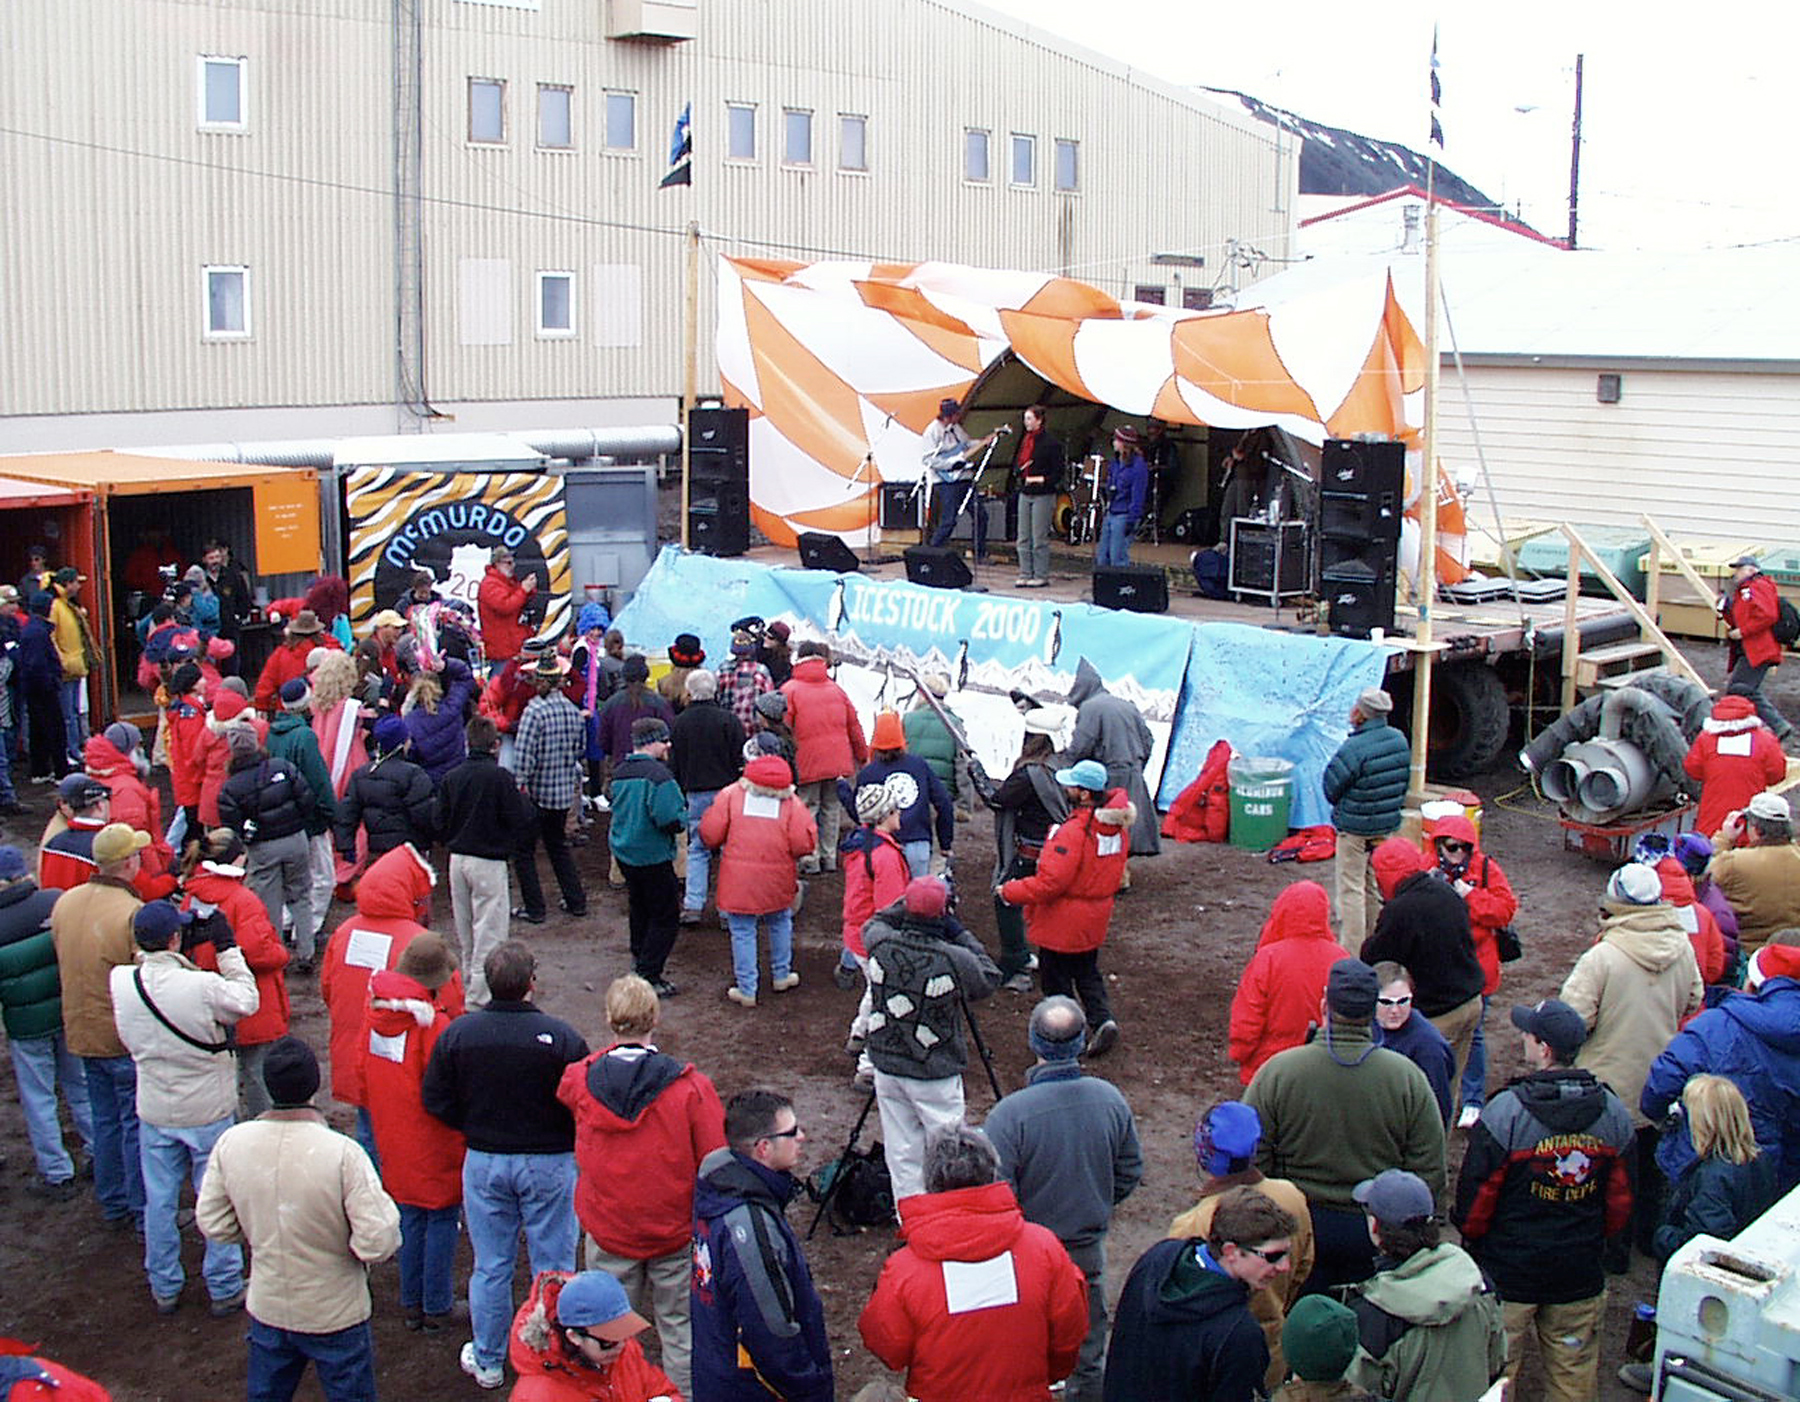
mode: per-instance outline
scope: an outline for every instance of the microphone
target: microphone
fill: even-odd
[[[996,435],[1001,436],[1009,436],[1013,431],[1011,424],[1001,424],[995,431]]]

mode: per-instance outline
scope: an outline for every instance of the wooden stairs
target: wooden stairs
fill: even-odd
[[[1630,684],[1633,673],[1665,666],[1711,693],[1705,682],[1656,622],[1662,558],[1670,557],[1705,598],[1713,591],[1659,526],[1647,515],[1640,518],[1651,535],[1645,602],[1640,603],[1570,524],[1560,526],[1569,544],[1562,663],[1562,708],[1567,711],[1588,695]],[[1632,615],[1640,630],[1637,638],[1584,651],[1581,647],[1576,611],[1584,559],[1588,569]]]

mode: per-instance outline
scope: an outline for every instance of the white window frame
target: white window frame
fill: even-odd
[[[536,144],[537,150],[551,152],[573,152],[576,148],[576,129],[573,84],[541,83],[537,85]],[[563,93],[566,104],[565,113],[567,141],[561,145],[545,142],[545,96],[550,93]],[[503,97],[502,124],[504,130],[504,101]]]
[[[866,114],[852,113],[838,113],[839,134],[837,170],[846,174],[867,175],[870,169],[868,147],[868,118]],[[861,164],[856,165],[848,164],[846,158],[846,133],[853,125],[858,132]]]
[[[1054,138],[1053,145],[1052,188],[1055,193],[1067,195],[1079,194],[1081,187],[1081,163],[1080,142],[1074,139]],[[1069,153],[1071,165],[1071,177],[1069,183],[1065,185],[1062,180],[1062,159],[1065,151]]]
[[[245,341],[253,338],[251,269],[246,265],[203,265],[200,285],[202,340],[218,342]],[[241,279],[241,293],[242,327],[235,329],[219,329],[214,326],[212,317],[213,291],[213,278],[224,275],[235,275]]]
[[[503,147],[509,144],[508,133],[507,108],[508,80],[471,74],[466,81],[466,120],[465,135],[467,144],[480,147]],[[499,135],[494,138],[476,136],[475,130],[475,92],[478,85],[496,87],[499,94]]]
[[[781,147],[781,164],[787,168],[804,170],[816,168],[816,113],[814,109],[784,107],[782,114]],[[797,118],[804,119],[806,138],[806,155],[802,158],[794,158],[790,152],[791,123]]]
[[[578,338],[580,324],[575,271],[551,269],[538,271],[535,276],[534,321],[538,340],[570,340]],[[551,327],[546,325],[544,317],[544,295],[546,284],[553,279],[561,279],[567,283],[567,302],[568,326]]]
[[[1008,184],[1012,189],[1038,189],[1036,160],[1037,140],[1034,134],[1013,132],[1009,134],[1008,155]],[[1028,143],[1031,170],[1029,180],[1017,179],[1017,159],[1020,142]]]
[[[196,58],[196,121],[198,129],[209,132],[240,133],[248,131],[249,79],[247,57],[203,54]],[[221,121],[210,119],[207,112],[207,75],[209,65],[232,65],[237,71],[238,118],[234,121]]]
[[[738,164],[753,164],[759,161],[759,105],[755,103],[729,101],[725,104],[727,113],[727,128],[724,146],[726,162]],[[732,152],[733,127],[734,115],[739,112],[748,113],[749,121],[750,151],[748,155]]]
[[[603,93],[602,116],[602,149],[612,154],[633,155],[639,153],[639,95],[635,90],[607,89]],[[631,138],[629,145],[616,145],[612,139],[612,114],[614,99],[623,99],[630,104]]]
[[[965,127],[961,165],[965,183],[990,187],[993,182],[992,159],[992,130],[988,128]],[[986,174],[980,178],[970,173],[970,140],[976,136],[981,136]]]

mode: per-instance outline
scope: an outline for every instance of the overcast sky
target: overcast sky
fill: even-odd
[[[1585,53],[1579,242],[1590,247],[1688,249],[1800,237],[1800,184],[1795,181],[1792,56],[1800,22],[1793,8],[1763,0],[1677,8],[1570,0],[1436,7],[1410,0],[1369,7],[1328,0],[1205,6],[1164,0],[983,0],[992,7],[1174,81],[1238,89],[1325,123],[1424,149],[1427,126],[1427,75],[1433,23],[1438,22],[1447,165],[1546,233],[1566,233],[1575,55]]]

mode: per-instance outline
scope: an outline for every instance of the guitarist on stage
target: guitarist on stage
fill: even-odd
[[[982,439],[972,441],[961,425],[962,407],[954,397],[941,400],[938,415],[924,433],[923,465],[933,474],[937,511],[936,523],[927,543],[935,548],[948,544],[958,516],[974,486],[977,469],[974,460],[998,435],[1009,430],[1003,425]],[[973,515],[974,553],[978,563],[986,558],[986,515],[977,502]]]

